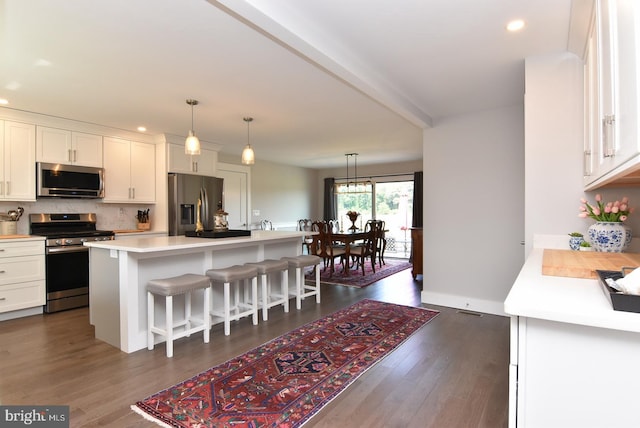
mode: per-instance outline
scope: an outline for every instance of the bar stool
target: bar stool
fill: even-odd
[[[260,299],[262,307],[263,320],[268,321],[268,308],[283,304],[285,313],[289,312],[288,276],[288,269],[289,265],[287,261],[283,260],[273,260],[269,259],[259,262],[247,263],[247,265],[255,266],[261,278],[261,288]],[[280,293],[273,292],[271,288],[270,274],[278,273],[277,272],[281,273],[280,287],[281,289]]]
[[[166,340],[166,354],[170,359],[173,355],[173,340],[183,337],[187,337],[196,332],[203,331],[204,343],[208,343],[210,338],[210,280],[207,276],[192,274],[186,274],[176,277],[150,280],[147,284],[147,306],[148,316],[147,343],[149,351],[154,349],[154,334],[164,336]],[[204,288],[204,301],[202,318],[193,318],[191,312],[191,292]],[[184,320],[174,323],[173,316],[173,296],[185,294],[185,315]],[[163,328],[155,325],[155,295],[165,296],[165,327]],[[173,329],[185,326],[184,330],[177,333]]]
[[[257,267],[248,265],[235,265],[227,268],[211,269],[207,270],[206,274],[211,280],[211,285],[212,289],[217,284],[223,284],[223,307],[222,311],[213,309],[213,303],[211,306],[210,315],[223,318],[224,324],[224,335],[230,335],[230,322],[251,315],[253,320],[253,324],[257,326],[258,320]],[[231,303],[231,284],[234,284],[234,290],[233,307]],[[247,297],[248,292],[247,283],[251,279],[251,294]],[[244,282],[245,288],[241,290],[241,282]]]
[[[320,271],[319,266],[322,260],[320,257],[313,255],[301,255],[294,257],[283,257],[281,260],[287,261],[290,269],[295,269],[296,279],[296,287],[295,291],[296,303],[296,308],[301,310],[301,302],[305,297],[316,296],[316,302],[320,304]],[[303,271],[307,267],[313,267],[315,272],[315,285],[309,285],[305,283]]]

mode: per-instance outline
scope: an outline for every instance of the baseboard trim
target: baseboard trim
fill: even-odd
[[[463,296],[430,292],[427,290],[423,290],[421,294],[421,302],[428,305],[429,304],[449,307],[457,309],[472,311],[496,315],[503,316],[509,316],[504,311],[504,303],[501,301],[494,301],[471,298]]]

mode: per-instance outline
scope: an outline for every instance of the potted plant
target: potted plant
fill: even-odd
[[[571,232],[573,233],[569,233],[570,238],[569,243],[570,249],[575,250],[579,250],[580,248],[581,243],[584,242],[584,238],[582,233],[576,232]]]
[[[610,252],[620,252],[624,251],[631,241],[632,237],[631,229],[623,223],[634,210],[629,205],[629,201],[627,197],[611,202],[604,203],[601,195],[597,194],[595,197],[596,204],[589,203],[586,199],[582,198],[579,216],[583,218],[591,218],[597,221],[588,228],[588,238],[595,251]]]
[[[580,244],[579,249],[579,251],[591,251],[594,249],[590,246],[592,245],[588,242],[583,240]]]

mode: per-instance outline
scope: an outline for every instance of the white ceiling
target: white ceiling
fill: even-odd
[[[524,57],[568,50],[571,0],[247,0],[0,0],[0,97],[10,100],[7,107],[129,130],[145,125],[148,133],[185,135],[191,126],[191,111],[185,100],[193,97],[201,102],[194,110],[196,134],[202,139],[223,145],[222,152],[239,156],[248,136],[243,116],[254,116],[250,134],[257,158],[313,168],[344,166],[346,152],[358,152],[360,165],[422,158],[422,128],[436,125],[441,117],[522,103],[524,91]],[[527,21],[525,30],[517,34],[506,33],[505,24],[515,17]]]

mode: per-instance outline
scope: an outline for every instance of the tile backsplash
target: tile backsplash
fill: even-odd
[[[17,229],[17,234],[29,234],[29,214],[38,213],[96,213],[97,221],[97,228],[103,230],[124,230],[136,228],[136,217],[138,210],[142,210],[149,209],[151,221],[153,225],[155,205],[111,204],[107,204],[103,203],[98,200],[64,199],[39,199],[35,202],[0,202],[0,213],[6,213],[11,210],[16,210],[19,206],[24,208],[24,213],[18,222]]]

